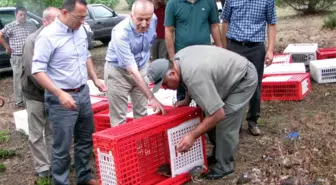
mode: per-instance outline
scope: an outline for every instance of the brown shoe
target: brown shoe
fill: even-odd
[[[256,122],[248,122],[248,130],[251,135],[256,136],[260,136],[261,132]]]
[[[100,185],[98,180],[94,179],[91,179],[90,181],[83,183],[79,183],[76,185]]]

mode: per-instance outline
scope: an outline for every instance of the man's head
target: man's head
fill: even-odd
[[[43,23],[44,27],[45,27],[52,23],[59,14],[61,14],[61,10],[57,9],[59,8],[51,7],[49,7],[43,11]]]
[[[178,66],[176,62],[174,61],[170,61],[166,59],[155,59],[149,66],[147,70],[147,75],[150,81],[151,82],[155,84],[154,88],[153,89],[153,93],[155,93],[159,90],[161,86],[165,89],[169,89],[176,90],[178,87],[180,83],[180,71]]]
[[[143,33],[147,31],[150,25],[154,11],[154,7],[152,2],[148,0],[137,0],[133,3],[132,8],[131,17],[136,29],[136,32],[141,33]]]
[[[61,17],[60,17],[62,21],[63,22],[70,28],[75,30],[80,28],[80,27],[84,22],[85,18],[87,14],[87,4],[85,0],[64,0],[63,3],[61,10]]]
[[[27,10],[25,7],[17,7],[15,13],[16,11],[16,20],[21,24],[26,22],[26,18]]]

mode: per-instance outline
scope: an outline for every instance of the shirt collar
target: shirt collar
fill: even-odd
[[[25,23],[21,24],[18,22],[20,21],[15,20],[14,25],[15,23],[15,26],[19,25],[24,25],[28,24],[27,20]]]
[[[59,20],[59,16],[56,17],[54,22],[59,25],[59,26],[62,30],[63,31],[66,33],[70,33],[74,31],[73,30]]]
[[[178,0],[181,2],[186,2],[192,4],[192,3],[188,0]],[[199,1],[201,0],[194,0],[194,3],[193,4],[195,4]]]

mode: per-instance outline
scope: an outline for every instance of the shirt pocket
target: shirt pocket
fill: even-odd
[[[89,53],[88,50],[88,43],[87,38],[80,38],[78,43],[76,45],[77,51],[78,49],[78,54],[81,59],[82,60],[86,61]]]

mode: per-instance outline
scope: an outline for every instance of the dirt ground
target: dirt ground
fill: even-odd
[[[262,116],[260,122],[260,127],[264,134],[258,138],[246,134],[246,124],[240,138],[239,148],[236,154],[235,173],[223,179],[214,181],[204,181],[199,184],[224,185],[234,185],[242,173],[247,173],[253,180],[248,184],[272,185],[280,184],[285,178],[292,177],[299,185],[304,185],[317,181],[321,184],[335,184],[336,172],[336,140],[335,123],[336,117],[335,110],[336,84],[321,85],[313,83],[312,90],[304,100],[295,102],[285,102],[275,101],[262,103]],[[0,159],[6,166],[6,171],[0,174],[0,185],[27,185],[34,184],[35,179],[32,160],[26,136],[15,131],[14,121],[12,113],[17,110],[14,105],[11,74],[3,74],[0,78],[0,96],[4,97],[6,101],[5,107],[0,108],[0,130],[6,130],[10,132],[9,141],[0,144],[0,149],[14,149],[18,155],[7,159]],[[302,17],[290,15],[279,17],[277,32],[276,51],[281,52],[289,43],[304,42],[317,42],[320,47],[332,47],[336,45],[335,30],[321,30],[323,16],[310,16]],[[103,72],[104,59],[106,52],[106,47],[100,46],[93,49],[92,54],[99,77],[102,78]],[[299,132],[299,138],[294,140],[285,139],[290,132]],[[73,171],[70,179],[74,183]]]

